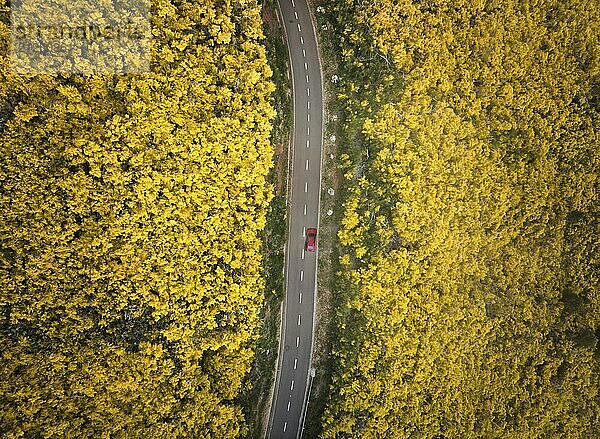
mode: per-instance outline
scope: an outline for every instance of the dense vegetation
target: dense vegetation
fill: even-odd
[[[0,24],[0,144],[0,346],[0,437],[238,437],[247,430],[237,398],[252,360],[264,285],[260,275],[260,236],[272,188],[265,182],[274,153],[269,141],[272,85],[263,47],[259,5],[255,0],[186,0],[175,2],[157,0],[152,3],[153,58],[151,71],[141,75],[19,76],[10,71],[8,55],[9,28],[7,19]]]
[[[355,2],[341,0],[323,6],[339,41],[342,61],[338,96],[345,108],[344,170],[347,188],[343,223],[339,235],[342,245],[338,321],[340,343],[334,352],[337,365],[321,435],[326,438],[600,438],[600,179],[600,4],[596,1],[502,1],[390,0]]]

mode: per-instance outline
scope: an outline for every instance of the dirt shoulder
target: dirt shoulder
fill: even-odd
[[[276,114],[273,124],[271,139],[274,148],[273,167],[268,178],[274,190],[274,197],[270,204],[267,214],[267,222],[263,237],[262,255],[263,261],[263,276],[265,280],[264,300],[261,312],[262,327],[255,348],[255,356],[252,369],[246,380],[247,391],[240,399],[248,427],[246,438],[253,439],[263,438],[267,427],[274,381],[276,373],[282,301],[285,293],[284,274],[284,247],[287,237],[286,202],[288,186],[288,154],[291,135],[292,106],[290,81],[288,71],[288,55],[283,33],[279,20],[276,0],[266,0],[263,5],[262,15],[268,64],[273,72],[272,80],[276,87],[272,101]]]

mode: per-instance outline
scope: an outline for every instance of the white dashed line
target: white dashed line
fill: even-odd
[[[304,64],[305,70],[308,70],[308,65],[305,61]]]
[[[300,275],[300,280],[302,283],[304,275],[304,274],[303,270],[301,270]]]
[[[310,148],[310,140],[307,139],[306,144],[306,148]]]
[[[300,23],[297,23],[297,27],[299,32],[301,32],[301,28]]]
[[[306,53],[305,49],[302,49],[303,57],[306,57]]]
[[[307,109],[310,110],[310,101],[307,101]]]
[[[302,253],[301,258],[303,261],[305,258],[305,251],[306,250],[302,249]]]
[[[302,304],[302,293],[299,293],[299,304]]]
[[[307,96],[310,97],[310,88],[307,88]]]
[[[305,188],[304,192],[306,193],[308,190],[308,184],[309,183],[305,182]]]
[[[294,11],[295,19],[298,20],[298,15],[296,11]]]
[[[296,347],[300,347],[299,346],[300,337],[298,335],[296,338]]]
[[[309,168],[309,160],[307,159],[306,161],[305,170],[308,170]]]
[[[303,237],[306,237],[306,227],[303,227]]]
[[[311,135],[310,134],[310,126],[308,126],[307,129],[307,136]]]
[[[294,388],[294,380],[291,380],[291,384],[290,388],[291,392]]]
[[[306,75],[306,82],[309,83],[309,75]]]
[[[304,208],[304,215],[308,214],[307,213],[307,206],[305,203]]]
[[[302,45],[304,45],[304,40],[302,36],[300,36],[300,40]]]
[[[287,422],[285,422],[283,428],[283,432],[286,432],[287,428]]]
[[[310,114],[307,114],[307,122],[310,122]]]
[[[301,315],[298,315],[297,325],[300,326],[301,326]]]
[[[297,368],[297,363],[298,359],[296,357],[294,360],[294,370],[298,369]]]
[[[290,410],[290,405],[291,401],[288,401],[287,408],[288,413]]]
[[[296,7],[295,2],[296,1],[292,0],[292,6],[295,8]]]

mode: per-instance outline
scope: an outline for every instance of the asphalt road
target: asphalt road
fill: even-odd
[[[312,355],[314,308],[316,288],[318,245],[317,252],[304,252],[305,229],[318,226],[320,197],[321,152],[323,131],[323,110],[321,73],[317,43],[309,9],[306,0],[278,0],[284,24],[291,64],[293,88],[294,120],[290,190],[288,197],[288,240],[286,248],[286,292],[277,375],[267,435],[271,439],[300,437],[307,400],[308,384]]]

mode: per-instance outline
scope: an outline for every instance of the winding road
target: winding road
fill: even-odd
[[[286,247],[286,292],[279,350],[279,359],[274,393],[266,436],[271,439],[290,438],[301,438],[310,385],[317,270],[318,252],[304,252],[306,228],[318,227],[321,185],[321,156],[323,129],[323,103],[320,61],[315,31],[307,0],[278,0],[286,36],[291,67],[294,111],[293,144],[291,150],[290,192],[288,196],[288,241]]]

